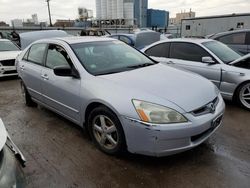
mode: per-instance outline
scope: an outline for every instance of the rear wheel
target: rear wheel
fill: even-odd
[[[119,120],[115,114],[110,110],[104,106],[100,106],[100,107],[95,108],[90,114],[88,118],[88,129],[91,137],[97,147],[102,151],[108,154],[114,155],[119,154],[123,151],[125,150],[125,139],[123,129],[121,124]]]
[[[236,93],[237,98],[236,98],[238,103],[242,106],[248,110],[250,110],[250,82],[248,82],[246,83],[241,85],[238,89]]]
[[[31,98],[30,94],[28,92],[26,87],[22,81],[21,80],[21,85],[22,97],[24,102],[26,106],[32,107],[36,107],[37,105],[38,104],[34,102]]]

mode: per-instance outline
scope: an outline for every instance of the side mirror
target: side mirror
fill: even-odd
[[[212,59],[213,58],[208,56],[206,57],[202,57],[202,62],[205,63],[212,65],[217,63]]]
[[[55,75],[65,77],[69,77],[80,78],[80,76],[77,70],[73,67],[73,68],[66,66],[58,66],[53,69]]]

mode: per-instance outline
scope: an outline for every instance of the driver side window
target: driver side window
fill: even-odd
[[[211,55],[199,46],[195,44],[191,43],[177,42],[175,43],[171,43],[170,50],[170,58],[185,60],[189,61],[198,62],[202,62],[202,57],[204,57],[211,56]]]
[[[71,60],[68,54],[65,49],[64,50],[61,46],[54,44],[50,44],[48,48],[48,50],[46,62],[46,67],[53,69],[58,66],[68,66],[69,68],[73,65],[72,64]]]

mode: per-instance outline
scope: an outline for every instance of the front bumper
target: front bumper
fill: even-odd
[[[13,76],[19,75],[18,74],[16,68],[16,66],[0,66],[0,77]]]
[[[209,138],[218,128],[221,124],[222,118],[225,108],[225,103],[220,95],[218,104],[214,113],[207,114],[195,117],[190,113],[183,114],[190,120],[186,123],[176,124],[157,125],[149,124],[145,124],[134,119],[127,117],[122,116],[122,124],[124,129],[128,152],[135,153],[152,156],[166,156],[182,152],[193,148],[197,146]],[[217,119],[218,120],[216,123],[213,121]]]
[[[21,164],[17,161],[15,156],[12,151],[7,147],[9,146],[5,146],[0,153],[0,187],[13,188],[11,187],[20,188],[24,188],[26,184],[25,178],[22,169]]]

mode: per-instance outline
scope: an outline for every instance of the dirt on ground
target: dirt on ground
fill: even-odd
[[[235,187],[250,187],[250,112],[245,110],[230,102],[226,102],[226,111],[223,123],[216,133],[207,141],[195,149],[176,155],[167,157],[159,158],[148,157],[139,155],[127,154],[121,157],[117,157],[109,156],[101,152],[94,146],[89,138],[82,129],[58,115],[41,107],[35,108],[30,108],[25,106],[22,98],[20,87],[20,80],[16,79],[5,79],[0,81],[0,114],[11,137],[27,158],[27,162],[24,170],[29,188],[45,188],[49,187],[53,188],[100,187],[127,187],[131,188],[146,187]]]

